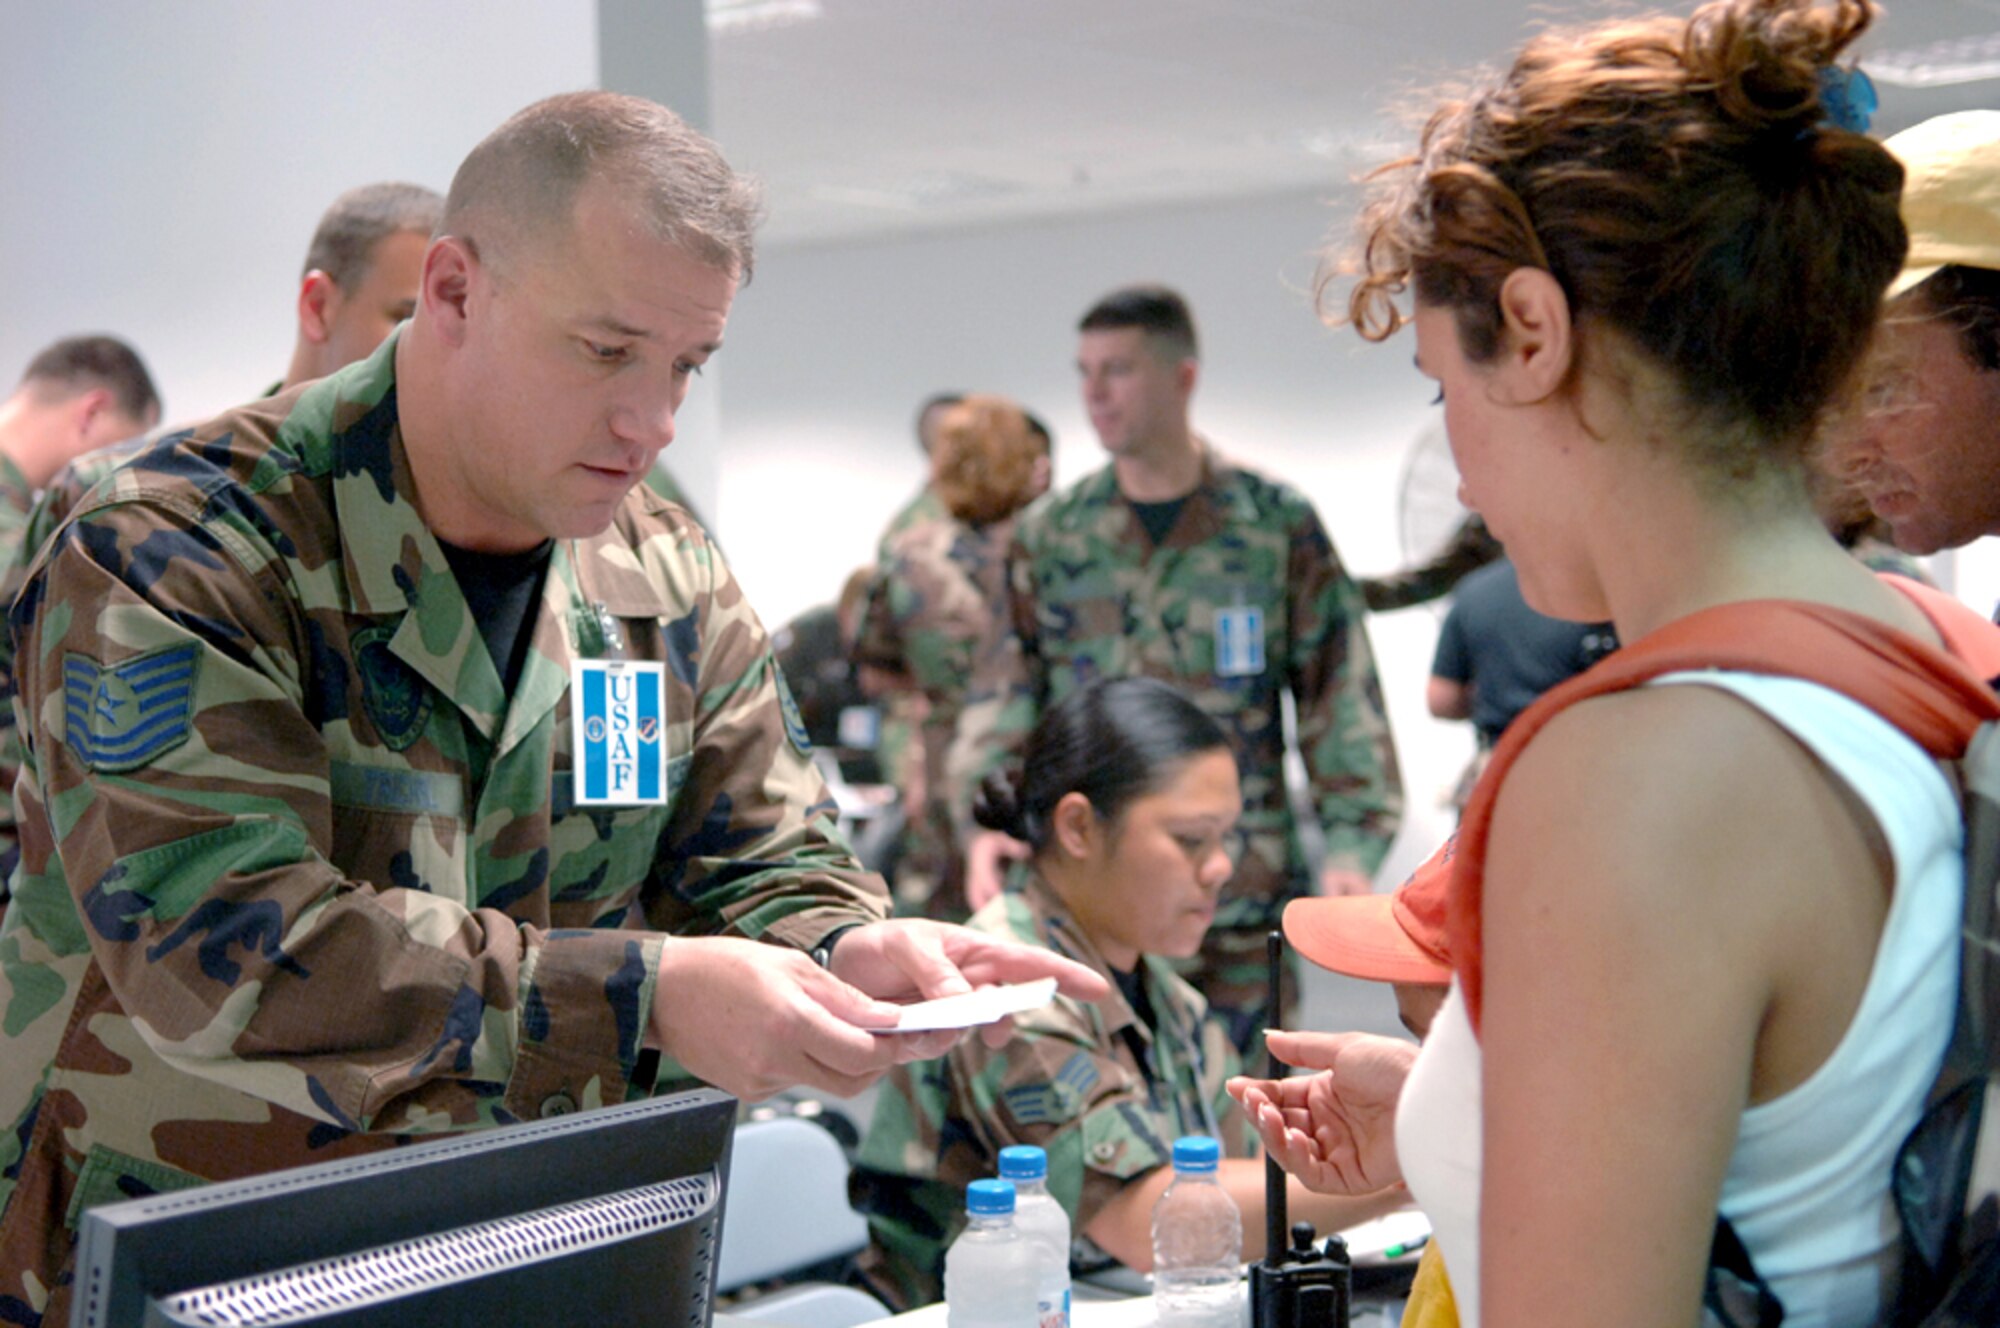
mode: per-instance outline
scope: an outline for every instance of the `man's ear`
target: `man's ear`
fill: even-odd
[[[468,240],[458,236],[443,236],[432,244],[425,254],[417,305],[442,339],[454,346],[463,343],[470,307],[471,290],[480,259]]]
[[[1541,268],[1521,267],[1511,272],[1503,282],[1498,298],[1502,321],[1501,348],[1495,364],[1497,387],[1506,401],[1524,405],[1545,401],[1558,392],[1569,379],[1575,354],[1574,328],[1567,294],[1552,274]]]
[[[1081,792],[1071,791],[1060,799],[1051,813],[1051,836],[1058,847],[1069,856],[1085,860],[1092,856],[1102,829],[1092,805]]]
[[[1176,366],[1175,378],[1177,386],[1184,400],[1191,398],[1199,381],[1199,362],[1191,358],[1183,358]]]
[[[115,399],[111,389],[104,387],[95,387],[79,393],[68,402],[67,412],[75,437],[79,440],[89,441],[94,427],[102,416],[115,409]]]
[[[300,333],[307,341],[317,345],[325,343],[330,335],[330,325],[341,301],[341,292],[331,277],[321,269],[312,269],[302,277],[297,304],[297,314]]]

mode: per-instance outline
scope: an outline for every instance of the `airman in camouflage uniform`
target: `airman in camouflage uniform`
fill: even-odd
[[[877,563],[887,558],[897,537],[915,526],[950,520],[950,515],[932,487],[927,485],[893,515],[878,541]]]
[[[900,1067],[885,1079],[850,1182],[850,1200],[870,1219],[871,1245],[859,1259],[863,1278],[899,1311],[940,1300],[944,1252],[963,1225],[964,1190],[969,1181],[996,1175],[999,1150],[1014,1144],[1040,1145],[1048,1154],[1048,1188],[1081,1233],[1102,1206],[1130,1182],[1171,1162],[1172,1139],[1190,1133],[1215,1135],[1227,1157],[1254,1157],[1256,1136],[1223,1085],[1238,1069],[1238,1057],[1216,1023],[1204,1019],[1205,1003],[1161,958],[1144,956],[1139,969],[1158,1027],[1146,1026],[1119,993],[1094,1006],[1059,997],[1051,1006],[1015,1017],[1016,1037],[998,1051],[969,1041],[939,1060]],[[1050,886],[1031,871],[1021,891],[1009,891],[974,915],[972,928],[1067,953],[1110,978],[1112,972]],[[1084,1268],[1109,1262],[1079,1235],[1075,1257]]]
[[[363,366],[227,416],[144,454],[91,496],[36,567],[16,616],[22,635],[21,695],[38,731],[24,780],[20,896],[0,943],[0,1119],[13,1124],[0,1147],[0,1267],[57,1268],[79,1207],[138,1185],[154,1190],[386,1147],[400,1135],[462,1129],[620,1101],[634,1090],[663,931],[721,928],[810,948],[834,928],[881,916],[880,885],[852,863],[787,712],[761,627],[701,530],[640,487],[605,534],[553,549],[525,667],[510,699],[441,552],[413,506],[396,428],[392,340]],[[578,654],[667,661],[671,801],[666,806],[602,809],[572,805],[569,663]],[[619,928],[636,903],[650,933]]]
[[[963,853],[942,784],[951,745],[980,646],[991,634],[1005,591],[1005,559],[1018,509],[1046,489],[1047,440],[1018,405],[999,396],[974,394],[940,408],[931,446],[940,517],[913,523],[888,539],[864,610],[853,655],[857,664],[888,674],[923,697],[921,726],[923,779],[902,784],[910,829],[894,883],[898,910],[957,921],[968,915],[963,885]]]
[[[31,537],[30,518],[38,491],[71,460],[121,438],[152,428],[159,419],[160,401],[148,372],[134,350],[116,338],[92,335],[61,339],[37,354],[14,393],[0,404],[0,579],[6,583],[0,608],[12,603],[27,556],[37,547]],[[17,847],[11,812],[11,792],[19,765],[0,756],[0,915],[4,915]],[[0,729],[11,730],[12,720],[5,694],[0,694]],[[0,647],[12,652],[5,633],[0,631]]]
[[[343,191],[316,223],[293,299],[297,328],[287,374],[264,393],[267,397],[366,357],[414,308],[422,255],[442,212],[443,196],[418,184],[384,182]],[[0,604],[12,605],[25,579],[28,559],[91,487],[151,440],[150,423],[123,433],[113,431],[99,437],[105,445],[75,456],[59,470],[45,476],[32,511],[25,509],[26,527],[18,557],[9,551],[0,565]],[[10,635],[0,631],[0,883],[12,872],[16,839],[11,790],[21,768],[22,747],[13,712],[13,643]]]
[[[1329,860],[1371,874],[1386,854],[1401,812],[1399,779],[1378,680],[1362,625],[1363,607],[1310,505],[1291,488],[1207,454],[1202,479],[1166,540],[1155,547],[1106,469],[1021,517],[1009,563],[1011,629],[985,659],[961,731],[975,742],[970,788],[1030,730],[1041,710],[1093,678],[1140,675],[1172,681],[1224,725],[1237,754],[1244,795],[1240,856],[1199,963],[1190,976],[1243,1047],[1265,1020],[1263,940],[1289,899],[1309,892],[1308,870],[1285,787],[1282,694],[1289,689],[1296,700],[1298,741]],[[1216,614],[1246,606],[1261,613],[1267,661],[1257,672],[1225,677],[1216,671]]]
[[[883,697],[881,728],[876,751],[881,767],[895,787],[907,789],[920,780],[937,780],[939,768],[924,769],[922,729],[925,705],[919,696],[904,689]],[[879,566],[887,563],[892,542],[903,532],[917,525],[952,519],[929,480],[893,514],[878,539],[875,563]],[[962,399],[960,392],[941,392],[926,398],[920,405],[915,422],[915,437],[928,466],[933,444],[935,421],[944,409]],[[930,839],[920,820],[907,822],[900,855],[922,861],[934,856],[939,847],[933,835]]]
[[[891,518],[878,539],[876,562],[881,563],[887,558],[892,541],[901,533],[917,524],[950,519],[950,515],[934,484],[927,478],[926,482]],[[931,463],[935,446],[937,425],[944,412],[964,399],[964,394],[956,392],[939,392],[928,397],[920,404],[915,421],[915,437],[928,469]]]
[[[1283,904],[1313,887],[1285,786],[1283,700],[1288,692],[1297,707],[1297,741],[1324,844],[1322,879],[1344,891],[1363,889],[1389,849],[1401,816],[1400,779],[1359,596],[1310,503],[1293,488],[1223,459],[1188,427],[1187,412],[1196,372],[1193,322],[1178,294],[1141,286],[1106,296],[1081,324],[1086,404],[1113,463],[1022,513],[1009,559],[1009,605],[1003,628],[984,650],[951,759],[951,785],[960,823],[980,780],[1016,752],[1044,709],[1094,679],[1144,675],[1172,682],[1224,726],[1236,753],[1244,795],[1240,857],[1196,966],[1185,970],[1240,1049],[1250,1048],[1267,1019],[1263,933],[1277,926]],[[1124,474],[1146,467],[1179,483],[1160,530],[1125,492]]]
[[[1014,523],[1007,519],[979,529],[948,517],[912,525],[892,539],[867,603],[854,653],[857,662],[900,675],[924,701],[918,722],[921,780],[903,782],[907,833],[893,884],[898,912],[960,920],[966,916],[959,846],[948,801],[939,788],[979,644],[991,634],[993,614],[1004,593],[1004,562]]]
[[[62,468],[39,494],[30,495],[30,505],[4,554],[4,566],[0,566],[0,605],[12,606],[25,585],[33,551],[38,550],[91,489],[154,440],[143,434],[95,450]],[[19,856],[13,792],[25,759],[25,747],[13,698],[16,692],[14,642],[10,631],[0,631],[0,905],[4,905],[9,880]]]
[[[925,768],[923,731],[925,706],[917,692],[898,689],[881,698],[882,718],[877,747],[879,765],[893,785],[905,789],[922,779],[936,780],[937,768]],[[931,487],[927,484],[894,515],[878,541],[876,565],[885,566],[895,540],[910,529],[950,521],[950,516]],[[934,856],[939,846],[933,841],[927,843],[920,818],[906,822],[901,855],[920,863]]]
[[[19,895],[0,942],[0,1322],[66,1321],[76,1220],[94,1202],[391,1147],[403,1139],[612,1105],[683,1069],[748,1094],[809,1078],[853,1092],[898,1060],[942,1053],[950,1038],[873,1036],[896,1012],[876,998],[1027,978],[1059,961],[954,929],[882,922],[887,892],[848,852],[758,620],[704,532],[637,482],[666,442],[694,369],[715,349],[749,255],[752,200],[715,151],[662,107],[611,93],[581,93],[536,103],[483,142],[461,169],[414,320],[363,363],[163,441],[94,489],[38,555],[13,616],[25,737]],[[590,658],[653,662],[662,704],[637,722],[663,754],[659,801],[584,805],[587,725],[572,712],[573,679]],[[525,557],[518,619],[471,601],[465,570]],[[1103,984],[1076,968],[1070,988],[1093,997]]]

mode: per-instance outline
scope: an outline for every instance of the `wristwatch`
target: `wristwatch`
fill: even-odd
[[[836,944],[842,936],[864,924],[845,924],[834,929],[825,935],[818,944],[811,949],[810,956],[819,967],[830,971],[832,954]]]

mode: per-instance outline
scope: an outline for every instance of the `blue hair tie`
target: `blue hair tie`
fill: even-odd
[[[1821,69],[1818,76],[1819,98],[1826,118],[1836,127],[1855,133],[1866,133],[1870,126],[1872,114],[1879,108],[1879,99],[1871,78],[1858,66],[1845,68],[1830,65]]]

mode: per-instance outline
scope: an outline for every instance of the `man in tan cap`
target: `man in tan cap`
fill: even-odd
[[[1924,555],[2000,532],[2000,111],[1974,110],[1936,117],[1886,140],[1907,171],[1901,211],[1911,238],[1904,271],[1890,287],[1887,319],[1859,426],[1833,445],[1834,468],[1850,475],[1903,550]]]

